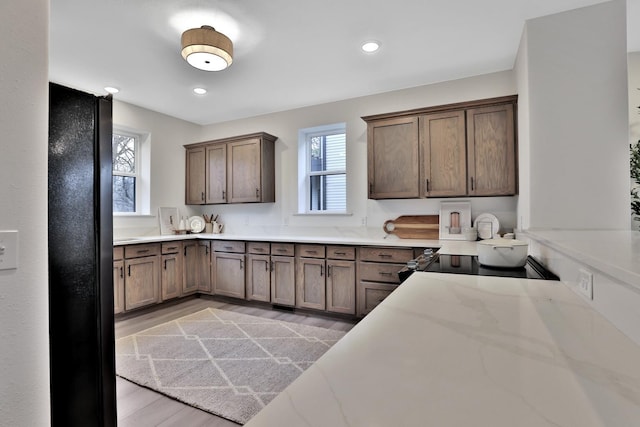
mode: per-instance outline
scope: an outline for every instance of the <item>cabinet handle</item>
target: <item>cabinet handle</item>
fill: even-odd
[[[331,265],[328,265],[327,268],[327,277],[330,277],[331,275]]]
[[[274,271],[274,263],[272,260],[270,263],[270,270],[273,271]]]
[[[131,267],[129,264],[128,269],[128,275],[130,278],[131,274]]]
[[[306,252],[309,254],[316,254],[318,253],[317,250],[307,250]]]
[[[234,248],[230,246],[229,246],[225,246],[224,249],[228,251],[230,251]]]
[[[203,191],[201,194],[201,200],[204,201],[205,200],[204,193]]]
[[[205,246],[205,254],[208,255],[209,255],[209,246]]]
[[[426,193],[429,193],[429,180],[427,177],[426,182]]]
[[[265,271],[269,271],[269,262],[265,261]]]
[[[259,188],[256,188],[256,199],[259,199]]]
[[[146,250],[137,250],[137,254],[141,254],[149,252],[149,249],[144,249]]]
[[[369,186],[369,194],[370,196],[373,192],[373,185],[370,181]]]
[[[322,278],[324,271],[324,267],[325,266],[321,265],[320,275]]]
[[[123,267],[120,267],[120,278],[124,278],[124,276]]]
[[[176,247],[168,247],[167,250],[175,250],[178,248]]]
[[[164,270],[168,269],[167,268],[167,261],[165,258],[164,263]]]
[[[392,273],[386,272],[379,272],[379,275],[384,276],[392,276]]]
[[[378,255],[381,258],[392,258],[392,255],[390,254],[386,254],[382,253]]]
[[[347,255],[346,252],[335,252],[335,255],[339,255],[343,256]]]
[[[240,268],[242,271],[243,267],[243,260],[240,260]]]
[[[474,177],[472,177],[470,178],[471,184],[471,191],[474,191]]]
[[[226,191],[224,190],[222,190],[222,199],[226,199]]]
[[[187,254],[187,248],[185,245],[184,250],[184,256],[188,255]]]
[[[281,252],[286,252],[286,249],[282,248],[277,248],[276,251]]]

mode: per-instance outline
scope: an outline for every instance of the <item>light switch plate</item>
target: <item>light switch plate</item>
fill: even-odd
[[[18,231],[0,231],[0,270],[17,269],[18,251]]]
[[[593,274],[589,271],[585,269],[579,269],[578,286],[579,291],[586,297],[593,300]]]

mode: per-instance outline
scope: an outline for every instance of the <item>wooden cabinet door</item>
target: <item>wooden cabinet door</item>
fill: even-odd
[[[159,270],[160,256],[156,255],[155,256],[145,257],[125,260],[125,309],[130,310],[159,302],[160,285],[159,274]]]
[[[219,252],[215,252],[213,256],[213,268],[214,274],[213,287],[215,295],[222,295],[245,299],[245,268],[244,270],[245,254]]]
[[[226,144],[215,144],[206,147],[206,195],[205,199],[207,204],[218,203],[227,203],[227,153]]]
[[[172,254],[166,254],[161,256],[161,297],[163,301],[181,296],[183,275],[182,270],[182,262],[183,258],[181,253],[174,253]]]
[[[464,110],[446,112],[426,115],[420,117],[421,140],[422,146],[422,178],[423,194],[427,197],[440,197],[463,196],[467,193],[466,163],[467,159],[466,152],[465,117]]]
[[[296,265],[296,307],[300,307],[324,310],[326,306],[326,299],[325,280],[326,276],[325,267],[325,259],[309,258],[297,258]]]
[[[295,306],[295,257],[279,256],[271,256],[271,302],[274,304],[290,306]]]
[[[261,201],[261,184],[260,180],[261,176],[261,150],[259,137],[245,140],[232,142],[228,144],[228,189],[229,193],[228,198],[229,203],[234,203],[257,202]]]
[[[356,314],[356,295],[355,261],[331,260],[326,260],[327,267],[326,280],[326,310],[332,312],[351,314]]]
[[[113,283],[114,305],[114,314],[122,313],[125,309],[124,304],[124,260],[113,261]]]
[[[197,265],[197,275],[198,291],[210,294],[212,291],[212,277],[211,273],[212,267],[211,258],[210,241],[198,241],[197,246],[197,254],[198,258]]]
[[[420,196],[419,185],[419,130],[417,117],[402,117],[368,123],[368,193],[370,199],[409,198],[416,198]]]
[[[478,196],[491,196],[512,195],[516,194],[514,111],[512,104],[501,105],[471,109],[467,110],[467,115],[468,185],[469,195]]]
[[[205,203],[205,151],[204,147],[196,147],[186,149],[186,199],[185,203],[188,205],[199,205]]]
[[[186,295],[194,293],[198,290],[198,282],[199,284],[198,275],[200,270],[198,267],[200,260],[198,254],[198,243],[195,241],[186,242],[186,240],[183,245],[183,272],[182,295]]]
[[[360,281],[359,284],[358,303],[358,310],[357,315],[360,317],[364,316],[370,312],[395,290],[398,285],[392,285],[372,282]]]
[[[270,256],[266,255],[247,255],[246,286],[246,300],[254,300],[267,302],[271,302]]]

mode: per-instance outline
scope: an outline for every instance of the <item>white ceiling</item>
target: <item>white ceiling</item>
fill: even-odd
[[[313,1],[281,0],[51,0],[50,45],[50,81],[97,94],[105,94],[104,86],[116,86],[121,90],[116,99],[199,124],[208,124],[448,80],[509,69],[513,66],[525,20],[601,2],[597,0],[320,0]],[[222,72],[206,72],[192,68],[180,56],[180,36],[185,29],[211,24],[234,41],[234,63]],[[359,46],[368,39],[379,40],[382,48],[375,54],[362,53]],[[628,51],[640,51],[640,38],[630,24]],[[629,0],[628,22],[639,22],[636,4],[640,0]],[[209,90],[205,96],[196,96],[191,89],[200,86]]]

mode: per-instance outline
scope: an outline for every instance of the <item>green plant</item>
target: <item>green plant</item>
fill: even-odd
[[[630,145],[631,158],[630,159],[630,169],[631,177],[637,186],[631,189],[631,209],[634,221],[640,221],[640,140],[635,143]]]

